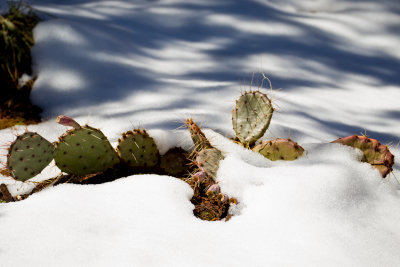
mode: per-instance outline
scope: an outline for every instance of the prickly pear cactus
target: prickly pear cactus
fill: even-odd
[[[389,150],[387,146],[381,144],[378,140],[370,138],[366,136],[360,136],[354,135],[349,137],[339,138],[331,143],[338,143],[360,149],[363,153],[362,161],[370,163],[374,167],[378,169],[384,179],[392,170],[392,167],[394,163],[394,157]]]
[[[153,138],[149,136],[145,130],[139,129],[135,129],[135,130],[124,133],[121,138],[117,147],[117,151],[119,156],[122,160],[124,162],[132,167],[137,167],[141,168],[146,167],[152,167],[158,164],[159,158],[159,152],[156,144]]]
[[[37,133],[28,132],[17,137],[17,138],[11,145],[7,157],[7,168],[12,176],[14,178],[21,181],[25,181],[37,175],[53,160],[55,152],[53,144],[52,144]]]
[[[223,159],[223,157],[221,153],[218,149],[212,148],[210,149],[205,149],[201,151],[198,153],[196,158],[195,163],[200,169],[201,170],[205,172],[215,181],[216,181],[216,177],[219,166],[219,162]]]
[[[186,120],[185,124],[187,127],[190,133],[192,139],[195,146],[194,150],[198,152],[204,149],[212,148],[211,144],[210,143],[203,132],[201,130],[199,126],[194,122],[192,118]]]
[[[304,150],[302,147],[295,142],[289,139],[283,139],[277,138],[279,139],[264,142],[255,146],[252,150],[261,154],[265,157],[273,161],[278,160],[285,160],[292,161],[303,155]]]
[[[187,152],[181,148],[176,147],[169,150],[161,157],[160,166],[167,174],[174,176],[182,175],[189,171],[189,166],[190,162],[187,157]]]
[[[232,112],[232,120],[233,128],[239,141],[246,147],[252,146],[257,140],[263,136],[269,126],[274,110],[272,106],[271,101],[267,96],[259,91],[254,91],[250,92],[245,92],[236,102],[236,106]]]
[[[62,136],[61,136],[56,144],[56,151],[55,160],[56,164],[62,171],[73,175],[82,176],[95,173],[102,172],[111,167],[119,162],[117,154],[103,133],[99,130],[86,125],[81,127],[80,126],[68,131]]]

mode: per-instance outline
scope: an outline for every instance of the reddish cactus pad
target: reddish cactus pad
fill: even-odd
[[[201,130],[201,128],[194,122],[192,118],[185,120],[185,125],[186,125],[190,133],[193,142],[195,146],[194,149],[196,152],[200,152],[201,150],[206,149],[212,148],[212,147],[205,135]]]
[[[366,136],[360,136],[354,135],[349,137],[339,138],[331,143],[338,143],[360,149],[363,153],[363,157],[362,162],[366,162],[370,163],[373,167],[377,168],[381,174],[383,178],[392,171],[392,167],[394,163],[394,156],[389,150],[387,146],[381,144],[378,140],[370,138]]]

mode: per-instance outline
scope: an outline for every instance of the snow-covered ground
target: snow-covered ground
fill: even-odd
[[[138,175],[99,185],[61,185],[38,193],[21,202],[0,204],[0,261],[2,266],[322,266],[400,266],[400,166],[395,164],[393,173],[383,180],[369,164],[359,162],[360,152],[329,142],[340,136],[365,133],[391,146],[392,153],[399,159],[400,121],[400,6],[397,0],[370,1],[366,0],[247,0],[141,0],[111,1],[87,0],[31,0],[32,5],[46,19],[35,28],[34,65],[38,78],[32,93],[32,100],[44,109],[45,123],[27,127],[54,142],[66,129],[55,122],[56,115],[64,114],[101,129],[115,145],[120,134],[135,127],[145,127],[155,139],[162,154],[177,144],[189,149],[191,143],[188,133],[180,127],[185,118],[192,117],[204,127],[211,142],[226,154],[217,175],[223,192],[239,199],[239,204],[231,210],[235,215],[227,222],[206,222],[193,217],[192,192],[188,185],[172,176]],[[264,139],[292,137],[307,150],[307,155],[293,162],[271,162],[230,142],[226,137],[232,137],[231,111],[240,93],[249,88],[254,72],[253,89],[261,84],[261,71],[272,80],[273,90],[264,79],[262,90],[270,95],[277,110]],[[23,184],[1,176],[0,182],[8,184],[11,192],[17,195],[32,186],[30,182]],[[0,130],[0,144],[6,144],[26,128]],[[52,163],[36,180],[55,176],[59,171]]]

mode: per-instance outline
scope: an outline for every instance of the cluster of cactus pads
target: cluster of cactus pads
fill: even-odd
[[[271,99],[265,94],[259,91],[250,91],[243,93],[236,102],[236,105],[232,112],[232,119],[233,129],[236,134],[236,141],[243,146],[261,154],[265,157],[273,161],[278,160],[294,160],[303,155],[304,149],[298,144],[290,139],[283,139],[279,138],[275,140],[271,140],[259,143],[257,146],[256,143],[266,132],[270,124],[274,110]]]
[[[123,133],[118,143],[117,150],[114,150],[107,138],[100,130],[91,127],[87,125],[81,126],[74,120],[66,116],[59,116],[56,121],[62,125],[72,127],[53,144],[48,141],[37,133],[27,132],[17,137],[15,141],[10,145],[7,157],[7,170],[15,180],[25,181],[37,175],[54,159],[55,163],[60,170],[70,175],[79,176],[84,176],[102,173],[116,165],[123,165],[138,170],[154,167],[160,162],[160,155],[156,144],[153,138],[143,129],[137,129]],[[175,157],[180,157],[180,162],[187,166],[186,158],[182,149],[176,148],[167,152],[164,162],[175,161]],[[176,170],[171,170],[165,163],[159,167],[167,169],[164,172],[168,174],[176,172]],[[185,168],[180,165],[178,173],[184,173]]]
[[[233,128],[236,134],[235,142],[262,155],[272,161],[280,160],[291,161],[296,160],[304,154],[305,150],[297,143],[290,139],[284,139],[280,138],[257,143],[257,142],[265,133],[270,123],[274,109],[268,96],[259,91],[246,92],[236,101],[236,105],[232,112],[232,120]],[[229,203],[236,203],[236,200],[222,193],[217,181],[217,173],[219,166],[219,162],[224,158],[221,152],[212,146],[198,125],[191,119],[186,121],[186,125],[190,131],[192,139],[195,145],[193,163],[197,168],[197,172],[187,179],[188,183],[193,187],[195,193],[192,201],[195,206],[194,213],[199,217],[205,220],[215,220],[227,215],[227,207],[229,207]],[[365,136],[351,136],[332,141],[335,143],[339,143],[360,149],[364,155],[362,161],[367,162],[378,169],[383,178],[392,171],[392,167],[394,163],[394,158],[387,146],[381,145],[376,139],[372,139]]]
[[[378,140],[370,138],[367,136],[360,136],[354,135],[343,138],[339,138],[331,143],[338,143],[362,150],[363,154],[362,162],[367,162],[374,167],[378,169],[382,176],[385,177],[392,171],[392,167],[394,163],[394,156],[389,150],[387,146],[381,144]]]
[[[87,125],[81,126],[71,118],[64,116],[59,116],[56,121],[63,125],[73,127],[52,144],[37,133],[27,132],[17,137],[9,148],[7,159],[7,170],[16,180],[25,181],[37,175],[54,159],[56,165],[64,172],[70,175],[89,178],[94,175],[107,173],[110,169],[126,168],[141,172],[149,169],[153,172],[167,174],[179,177],[188,183],[194,191],[194,195],[191,201],[195,205],[194,214],[198,217],[205,220],[218,220],[229,217],[228,211],[231,203],[237,203],[236,199],[229,197],[222,193],[217,181],[217,177],[220,161],[224,159],[223,153],[213,146],[201,129],[192,119],[187,119],[185,123],[191,135],[195,147],[191,153],[179,148],[172,148],[161,157],[154,139],[143,129],[136,129],[123,133],[115,151],[107,138],[101,131]],[[274,110],[270,98],[260,91],[249,91],[240,96],[232,113],[232,119],[233,129],[236,134],[235,142],[262,155],[272,161],[281,160],[292,161],[302,157],[305,151],[299,144],[289,139],[277,139],[258,142],[264,135],[270,124]],[[363,162],[367,162],[378,169],[382,177],[386,177],[392,170],[394,159],[387,146],[381,145],[377,140],[362,136],[353,136],[337,139],[332,143],[338,143],[360,149],[363,153]],[[47,184],[54,184],[54,178]]]

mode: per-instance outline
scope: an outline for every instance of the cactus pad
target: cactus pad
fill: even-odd
[[[53,160],[54,154],[54,146],[48,141],[38,134],[31,131],[19,136],[11,145],[7,157],[7,168],[14,178],[21,181],[25,181],[37,175]]]
[[[258,91],[251,92],[247,92],[240,97],[236,102],[236,106],[232,112],[232,120],[233,128],[239,141],[246,147],[252,146],[256,141],[264,135],[270,123],[272,116],[274,110],[272,106],[271,101],[266,95]]]
[[[285,160],[292,161],[303,155],[304,149],[295,142],[289,139],[282,139],[278,138],[278,139],[270,141],[264,142],[254,147],[252,150],[261,154],[265,157],[273,161],[278,160]]]
[[[175,176],[182,175],[189,170],[189,166],[190,162],[187,158],[187,152],[181,148],[176,147],[167,151],[161,158],[160,166],[167,174]]]
[[[102,172],[111,167],[119,162],[117,154],[107,139],[101,131],[86,125],[81,127],[70,130],[59,138],[59,142],[56,143],[56,151],[55,160],[56,164],[62,171],[73,175],[82,176],[95,173]]]
[[[210,149],[205,149],[201,151],[198,153],[196,158],[195,163],[201,170],[205,172],[215,181],[216,181],[216,177],[219,166],[219,162],[223,159],[223,157],[221,153],[218,149],[212,148]]]
[[[195,146],[194,150],[198,152],[204,149],[212,148],[212,147],[205,135],[201,130],[199,126],[194,122],[192,118],[186,120],[185,124],[187,127],[190,133],[193,142]]]
[[[119,143],[117,149],[118,154],[122,161],[126,163],[132,167],[153,167],[158,164],[159,156],[159,152],[156,144],[153,138],[149,136],[145,130],[137,129],[136,130],[130,131],[123,134],[121,139],[119,139]]]
[[[394,163],[394,157],[389,150],[387,146],[381,144],[378,140],[370,138],[366,136],[360,136],[354,135],[349,137],[339,138],[331,143],[338,143],[360,149],[363,153],[362,162],[366,162],[370,163],[373,167],[377,168],[381,174],[383,178],[392,171],[392,167]]]

